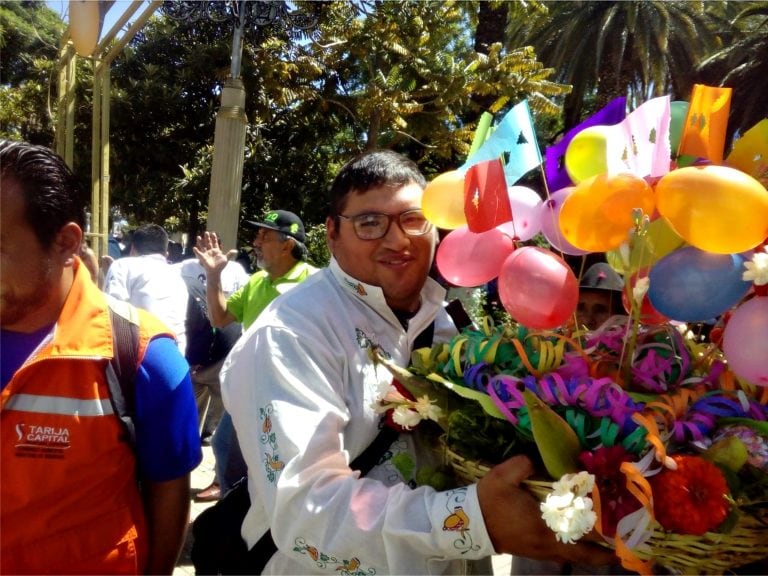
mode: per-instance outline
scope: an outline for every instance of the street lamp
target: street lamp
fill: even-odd
[[[258,28],[274,24],[306,30],[315,26],[318,20],[317,13],[289,9],[289,2],[268,0],[229,0],[225,1],[167,0],[163,3],[162,10],[169,18],[180,21],[193,22],[205,17],[218,22],[232,21],[233,30],[230,73],[224,84],[221,95],[221,105],[216,118],[212,167],[210,183],[207,230],[216,231],[223,246],[233,248],[237,246],[237,237],[247,119],[245,112],[245,90],[240,75],[243,46],[243,34],[249,27]]]

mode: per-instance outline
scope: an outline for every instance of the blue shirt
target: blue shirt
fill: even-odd
[[[150,481],[167,481],[183,476],[195,468],[202,459],[196,407],[188,364],[179,351],[174,340],[168,337],[162,336],[153,339],[148,346],[135,378],[136,404],[135,424],[136,432],[136,448],[139,476]],[[2,388],[10,381],[13,375],[51,330],[51,325],[30,335],[4,330],[0,331],[0,346],[2,350]]]

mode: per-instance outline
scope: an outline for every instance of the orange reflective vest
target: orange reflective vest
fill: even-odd
[[[135,308],[112,302],[91,282],[85,267],[77,260],[73,284],[53,332],[14,375],[0,395],[0,573],[5,574],[143,574],[147,559],[146,523],[136,475],[136,462],[133,450],[125,440],[125,430],[112,410],[104,366],[114,354],[108,306],[119,306],[139,320],[139,362],[151,337],[169,332],[158,320]]]

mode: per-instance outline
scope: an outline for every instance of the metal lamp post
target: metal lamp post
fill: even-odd
[[[224,84],[221,95],[221,105],[216,118],[213,155],[209,195],[207,229],[216,232],[222,245],[228,248],[236,248],[241,193],[247,120],[245,112],[245,89],[240,77],[243,46],[243,33],[249,26],[261,27],[277,23],[302,29],[312,28],[317,22],[317,15],[289,9],[287,2],[267,0],[231,0],[227,1],[167,0],[163,4],[162,11],[171,19],[190,22],[205,18],[221,22],[229,20],[233,23],[233,30],[230,73]]]

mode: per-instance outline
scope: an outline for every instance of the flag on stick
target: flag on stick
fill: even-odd
[[[465,203],[464,210],[469,230],[475,233],[481,233],[492,229],[501,224],[512,220],[511,207],[503,167],[500,160],[498,158],[472,165],[467,171],[464,180]]]
[[[567,148],[573,138],[580,132],[586,128],[597,125],[615,125],[626,117],[626,97],[621,96],[611,101],[606,106],[571,129],[555,144],[547,148],[545,154],[545,172],[547,184],[550,191],[555,191],[574,184],[566,171],[564,159]]]
[[[487,139],[477,151],[469,157],[465,163],[459,170],[465,172],[476,164],[494,159],[504,158],[504,172],[508,183],[513,184],[529,171],[540,165],[542,161],[535,133],[527,100],[524,100],[512,108],[503,118]]]
[[[608,174],[631,173],[641,178],[646,176],[659,177],[669,172],[671,155],[670,146],[670,95],[649,100],[640,106],[610,130],[610,136],[607,144],[606,161]]]
[[[682,134],[679,153],[708,159],[714,163],[721,164],[723,159],[726,132],[732,92],[732,88],[712,87],[700,84],[695,84],[693,89],[688,112]]]

